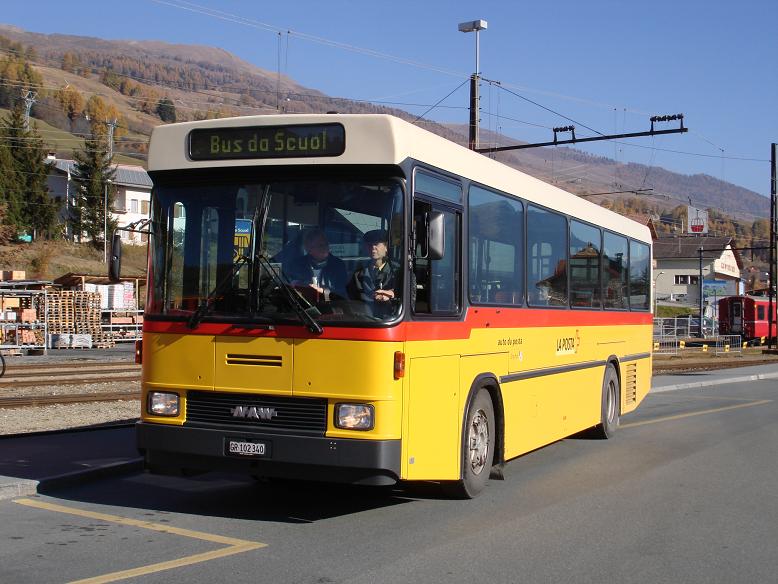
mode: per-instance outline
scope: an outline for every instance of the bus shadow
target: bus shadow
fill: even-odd
[[[204,475],[189,478],[169,477],[140,473],[130,476],[107,479],[84,485],[59,490],[49,495],[62,500],[145,510],[148,516],[172,513],[209,517],[288,523],[309,523],[412,502],[418,498],[413,491],[398,487],[372,487],[287,480],[281,481],[259,481],[222,474]]]

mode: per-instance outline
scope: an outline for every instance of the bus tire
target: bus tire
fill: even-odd
[[[616,431],[619,425],[620,411],[620,385],[618,376],[615,367],[609,363],[606,367],[602,385],[601,408],[601,422],[594,429],[594,434],[597,438],[606,439],[612,438]]]
[[[479,388],[468,408],[465,419],[462,449],[462,479],[450,485],[449,492],[453,497],[469,499],[475,497],[483,490],[489,478],[494,457],[496,427],[494,409],[489,392],[486,388]]]

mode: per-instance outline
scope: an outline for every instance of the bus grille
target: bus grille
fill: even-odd
[[[240,429],[278,433],[305,435],[324,435],[327,427],[327,399],[300,398],[277,396],[189,391],[186,402],[187,418],[185,425],[208,425],[229,426],[234,430]],[[238,415],[233,415],[237,409]]]
[[[624,373],[625,401],[628,406],[636,402],[637,392],[637,363],[627,363],[625,369]]]

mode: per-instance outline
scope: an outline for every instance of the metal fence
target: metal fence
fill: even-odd
[[[742,353],[743,347],[742,337],[739,335],[723,335],[725,336],[720,336],[715,339],[715,346],[714,348],[715,354],[730,353]]]
[[[678,317],[670,317],[668,318],[653,318],[653,325],[654,330],[653,335],[655,339],[663,337],[670,338],[684,339],[695,338],[713,338],[718,336],[718,324],[714,319],[704,318],[702,322],[703,326],[702,335],[700,335],[700,318]]]

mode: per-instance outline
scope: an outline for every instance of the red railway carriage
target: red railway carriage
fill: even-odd
[[[769,299],[761,297],[739,296],[732,296],[719,299],[719,333],[727,335],[740,335],[745,339],[753,339],[768,336],[769,332],[768,314],[769,310]],[[777,333],[776,324],[776,303],[774,299],[773,308],[773,336]]]

